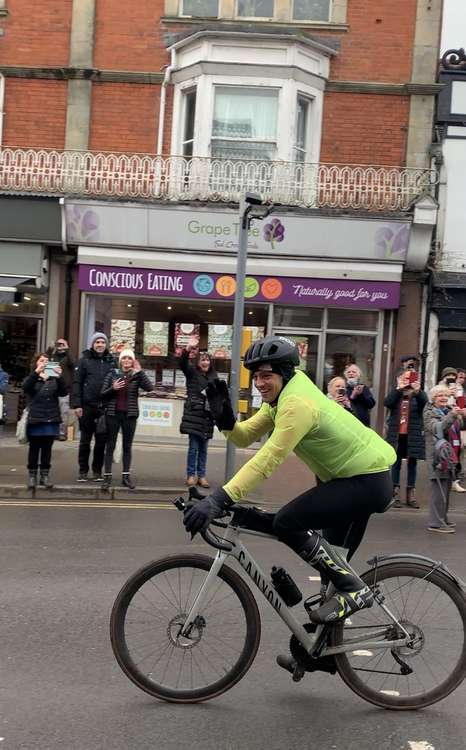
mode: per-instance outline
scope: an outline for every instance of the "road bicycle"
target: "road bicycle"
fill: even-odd
[[[167,557],[148,563],[128,579],[115,600],[110,621],[111,642],[116,659],[124,672],[139,688],[157,698],[178,703],[195,703],[219,696],[236,684],[250,668],[259,647],[261,628],[259,609],[247,580],[251,581],[292,633],[290,643],[293,679],[298,682],[307,672],[322,671],[339,675],[356,694],[378,707],[402,710],[423,708],[442,700],[460,685],[466,675],[466,584],[442,562],[412,554],[377,555],[368,562],[369,568],[361,577],[374,593],[374,605],[331,625],[313,625],[308,614],[334,593],[331,585],[305,600],[302,605],[287,606],[290,597],[262,570],[241,539],[245,535],[278,542],[271,532],[273,514],[238,503],[222,520],[213,522],[201,537],[218,552],[214,558],[198,554],[186,554]],[[241,575],[225,563],[228,558],[235,558],[241,570]],[[185,508],[183,498],[177,498],[173,503],[182,512]]]

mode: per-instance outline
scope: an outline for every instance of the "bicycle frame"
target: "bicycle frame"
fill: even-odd
[[[230,544],[232,550],[226,551],[218,551],[210,569],[200,589],[186,618],[185,624],[180,634],[189,637],[189,631],[196,618],[200,613],[215,579],[226,559],[230,556],[236,559],[243,570],[289,629],[297,638],[308,654],[312,655],[318,644],[325,629],[332,626],[326,625],[317,626],[315,633],[308,633],[302,624],[298,622],[291,610],[285,603],[274,588],[272,581],[264,572],[238,537],[243,534],[270,540],[277,542],[276,537],[260,532],[228,525],[222,538],[222,544]],[[396,618],[383,603],[378,603],[397,627],[406,633],[406,637],[395,640],[366,640],[358,638],[353,638],[335,647],[325,647],[319,652],[319,656],[332,655],[354,650],[356,646],[363,648],[378,649],[384,649],[405,645],[410,641],[409,635]],[[375,632],[373,636],[384,638],[385,631]]]

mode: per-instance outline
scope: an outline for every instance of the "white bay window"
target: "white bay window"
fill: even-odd
[[[248,88],[231,86],[226,87],[216,86],[215,93],[211,143],[211,156],[215,158],[248,160],[273,160],[276,156],[277,117],[278,107],[278,91],[259,87]]]

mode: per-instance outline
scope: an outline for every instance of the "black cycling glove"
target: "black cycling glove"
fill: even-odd
[[[221,430],[231,431],[235,427],[236,420],[231,403],[227,385],[224,380],[216,379],[207,385],[206,390],[206,394],[211,412],[216,425]]]
[[[184,514],[183,523],[187,532],[191,532],[192,536],[199,532],[203,531],[207,528],[211,521],[223,515],[226,509],[234,503],[228,495],[222,488],[218,488],[210,495],[200,500],[191,500],[187,505]]]

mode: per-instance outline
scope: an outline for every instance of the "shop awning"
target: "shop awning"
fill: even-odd
[[[78,251],[78,264],[110,266],[125,268],[146,268],[162,270],[175,270],[235,274],[236,260],[234,256],[225,256],[209,254],[151,251],[79,246]],[[247,274],[266,276],[272,274],[292,277],[338,279],[401,282],[403,268],[401,263],[341,261],[295,259],[274,259],[249,256],[247,266]]]

